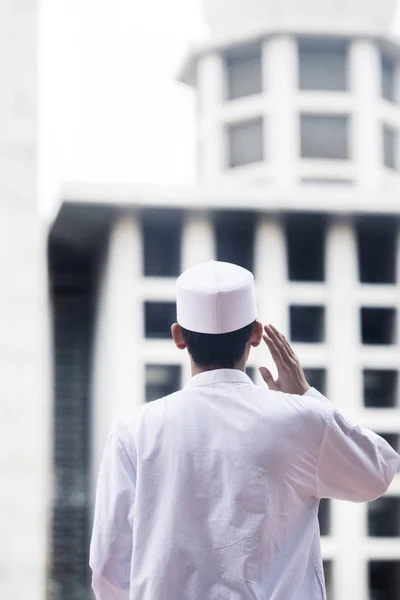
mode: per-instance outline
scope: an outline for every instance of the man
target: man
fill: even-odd
[[[115,425],[107,443],[99,477],[90,559],[96,600],[322,600],[325,596],[317,512],[320,499],[326,497],[357,502],[372,501],[385,493],[398,468],[400,457],[382,438],[349,422],[327,399],[308,385],[298,360],[284,336],[272,326],[263,327],[257,320],[253,275],[238,266],[210,261],[187,271],[177,280],[177,323],[172,326],[172,336],[177,348],[188,351],[193,376],[181,391],[142,407]],[[263,337],[278,368],[277,381],[266,368],[259,368],[270,390],[257,388],[244,372],[251,347],[259,346]]]

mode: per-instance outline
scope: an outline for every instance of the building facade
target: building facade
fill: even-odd
[[[37,203],[37,26],[38,12],[36,0],[17,2],[13,0],[3,0],[0,4],[0,77],[2,84],[0,99],[0,264],[1,282],[0,305],[1,322],[0,351],[1,412],[0,431],[0,597],[16,600],[41,600],[45,598],[48,556],[48,542],[51,477],[51,409],[48,379],[49,372],[48,311],[46,264],[46,232],[40,221]]]
[[[396,2],[312,0],[203,0],[212,35],[208,44],[194,49],[186,58],[179,77],[193,87],[197,98],[199,186],[188,189],[165,189],[80,186],[67,188],[49,239],[49,263],[53,321],[54,373],[54,457],[55,487],[52,528],[53,540],[51,587],[53,599],[88,598],[87,550],[95,479],[107,434],[115,420],[134,406],[175,391],[190,375],[187,360],[171,343],[168,330],[175,319],[174,290],[176,276],[184,269],[211,258],[237,263],[255,272],[260,319],[274,323],[288,335],[302,361],[311,384],[327,394],[334,404],[352,419],[382,434],[398,451],[400,447],[399,366],[400,347],[400,200],[400,44],[387,33]],[[320,522],[329,600],[400,600],[400,478],[395,479],[386,497],[368,505],[322,501]],[[252,355],[248,373],[262,386],[256,367],[267,362],[266,351],[258,348]]]

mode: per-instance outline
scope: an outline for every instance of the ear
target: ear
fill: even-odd
[[[173,340],[175,344],[178,349],[182,350],[186,349],[186,345],[183,337],[181,327],[178,323],[174,323],[171,327],[171,333]]]
[[[254,325],[253,331],[250,338],[249,343],[250,341],[251,346],[255,347],[259,346],[262,340],[263,334],[263,326],[261,322],[257,321]]]

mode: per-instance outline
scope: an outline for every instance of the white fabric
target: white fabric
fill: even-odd
[[[381,438],[348,422],[326,399],[313,389],[303,396],[288,395],[256,387],[244,373],[236,370],[217,370],[194,376],[182,391],[142,407],[127,418],[119,421],[110,434],[99,475],[90,562],[93,573],[93,586],[97,600],[323,600],[325,596],[317,514],[320,498],[329,497],[359,502],[374,500],[386,491],[398,468],[400,456]]]
[[[232,332],[242,328],[256,320],[257,314],[254,285],[254,278],[252,273],[243,268],[233,264],[214,261],[208,261],[185,271],[177,280],[176,288],[177,304],[177,321],[184,328],[197,333],[214,334],[222,334]]]

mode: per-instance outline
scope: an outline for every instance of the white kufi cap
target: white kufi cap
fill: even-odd
[[[234,264],[210,261],[194,267],[184,272],[177,280],[177,321],[184,328],[194,332],[208,334],[222,334],[232,332],[242,328],[255,321],[257,317],[257,310],[255,298],[254,278],[251,272]]]

